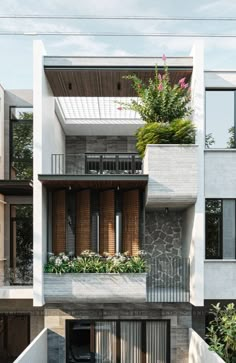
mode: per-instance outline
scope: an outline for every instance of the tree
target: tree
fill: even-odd
[[[228,363],[236,363],[236,312],[235,307],[233,303],[226,305],[228,306],[221,307],[219,302],[215,305],[212,305],[210,312],[215,318],[210,322],[210,326],[208,328],[207,338],[209,342],[210,350],[214,351]]]

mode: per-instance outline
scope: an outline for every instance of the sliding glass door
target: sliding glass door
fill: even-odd
[[[66,363],[74,363],[78,362],[83,363],[89,362],[94,363],[170,363],[170,324],[168,320],[155,321],[133,321],[129,320],[123,321],[90,321],[68,320],[66,323]]]

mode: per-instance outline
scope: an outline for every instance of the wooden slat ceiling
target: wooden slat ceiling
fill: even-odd
[[[46,68],[45,71],[46,75],[55,97],[132,97],[137,96],[135,92],[131,86],[131,82],[122,78],[130,74],[135,74],[146,83],[154,74],[154,70],[137,70],[133,71],[125,70],[120,70],[112,69],[114,70],[94,69],[89,70],[87,69],[64,69]],[[181,78],[186,77],[186,82],[190,82],[192,70],[190,69],[174,69],[170,71],[170,79],[172,83],[177,83]]]
[[[100,180],[99,175],[97,179],[89,180],[69,180],[67,175],[64,180],[61,177],[52,179],[48,178],[47,180],[47,176],[39,176],[39,180],[50,190],[60,189],[67,188],[72,190],[89,189],[115,189],[118,187],[121,189],[131,189],[135,188],[144,189],[147,183],[148,177],[139,179],[138,177],[130,178],[130,180],[120,180],[122,179],[116,180],[115,179],[109,180],[110,179],[104,180]]]

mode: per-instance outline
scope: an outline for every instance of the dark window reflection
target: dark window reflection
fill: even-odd
[[[10,135],[11,140],[10,157],[11,166],[10,171],[10,175],[11,179],[26,180],[31,180],[33,173],[33,115],[32,108],[18,108],[10,107],[11,126],[11,130]]]
[[[11,254],[10,262],[9,275],[10,283],[16,285],[32,285],[33,273],[33,252],[32,254],[33,246],[33,209],[32,205],[11,205],[11,237],[10,256]]]
[[[235,91],[206,91],[206,138],[205,140],[206,144],[206,148],[235,148],[234,115],[234,97]]]
[[[214,199],[215,200],[207,200],[206,203],[206,259],[222,259],[222,200],[218,200]]]

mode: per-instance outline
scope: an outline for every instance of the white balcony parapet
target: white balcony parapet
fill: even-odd
[[[209,350],[209,346],[207,344],[193,329],[189,329],[189,358],[188,362],[191,363],[201,363],[205,362],[210,363],[225,363],[223,359],[218,355],[214,352]]]
[[[48,337],[48,329],[46,328],[39,333],[36,337],[20,355],[14,362],[15,363],[47,363],[48,361],[48,343],[47,345]]]
[[[228,260],[205,260],[204,265],[204,299],[208,299],[212,300],[217,299],[217,300],[226,299],[232,300],[236,299],[236,291],[235,287],[236,275],[236,260]]]
[[[55,302],[59,303],[68,302],[80,302],[113,303],[124,302],[122,303],[139,302],[146,302],[146,273],[120,273],[122,274],[114,273],[66,273],[64,274],[44,273],[44,295],[46,303]]]
[[[146,208],[169,207],[186,207],[196,202],[197,196],[197,179],[198,175],[197,168],[197,145],[183,145],[163,144],[155,145],[147,145],[145,156],[143,162],[143,170],[144,174],[148,174],[149,178],[146,197]]]

